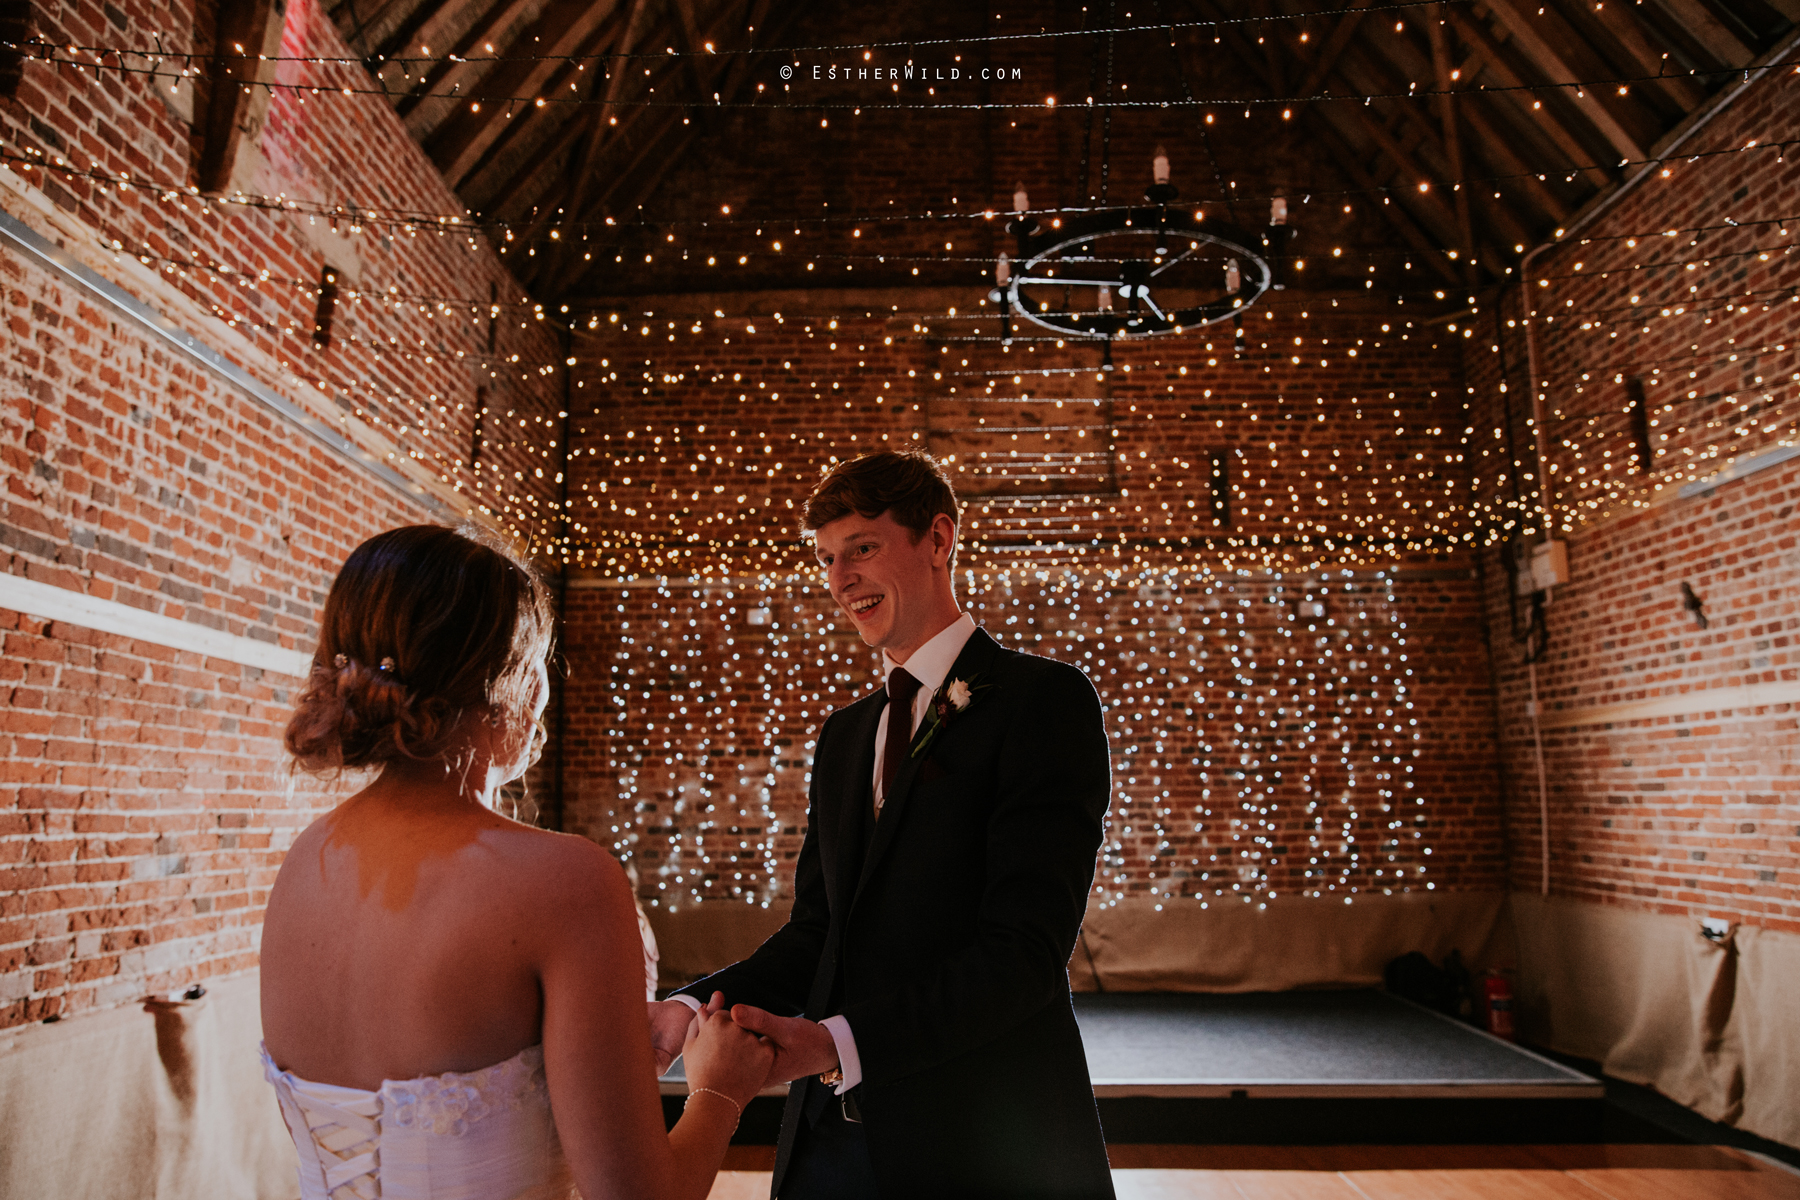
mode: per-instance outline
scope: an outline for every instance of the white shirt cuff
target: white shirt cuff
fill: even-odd
[[[689,1007],[697,1014],[703,1006],[699,1001],[690,996],[683,994],[678,994],[669,998],[680,1002]]]
[[[852,1032],[846,1018],[841,1015],[833,1015],[820,1022],[832,1036],[839,1058],[839,1065],[843,1078],[833,1091],[840,1096],[860,1084],[862,1077],[860,1061]]]

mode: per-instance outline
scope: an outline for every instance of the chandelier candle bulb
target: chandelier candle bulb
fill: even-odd
[[[1288,215],[1288,204],[1286,199],[1280,196],[1276,196],[1271,199],[1270,217],[1269,222],[1271,226],[1285,226]]]
[[[1226,280],[1225,287],[1228,294],[1236,295],[1240,290],[1242,283],[1242,276],[1238,262],[1234,259],[1228,262],[1226,269]]]
[[[1029,210],[1029,200],[1028,193],[1022,181],[1016,187],[1013,197],[1014,213],[1023,214]]]
[[[1003,288],[1007,286],[1010,280],[1011,272],[1010,260],[1005,251],[1001,251],[998,256],[995,268],[995,279],[998,286]]]
[[[1170,163],[1163,146],[1157,146],[1153,160],[1153,182],[1157,184],[1168,184],[1170,180]]]

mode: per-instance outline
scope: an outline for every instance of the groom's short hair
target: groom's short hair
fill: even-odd
[[[958,506],[951,482],[938,461],[923,451],[879,451],[836,464],[816,488],[805,507],[803,523],[806,530],[816,530],[853,512],[872,520],[887,512],[916,539],[927,531],[938,514],[948,515],[953,524],[959,524]]]

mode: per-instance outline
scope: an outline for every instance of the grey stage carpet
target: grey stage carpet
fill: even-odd
[[[1457,1021],[1376,990],[1242,994],[1080,994],[1074,998],[1096,1092],[1099,1096],[1413,1097],[1588,1098],[1602,1094],[1599,1082]]]

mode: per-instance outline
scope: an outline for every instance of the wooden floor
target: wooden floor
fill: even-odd
[[[1730,1148],[1679,1145],[1541,1146],[1257,1147],[1118,1145],[1108,1147],[1119,1200],[1800,1200],[1800,1175]],[[768,1200],[773,1147],[732,1147],[709,1200]]]

